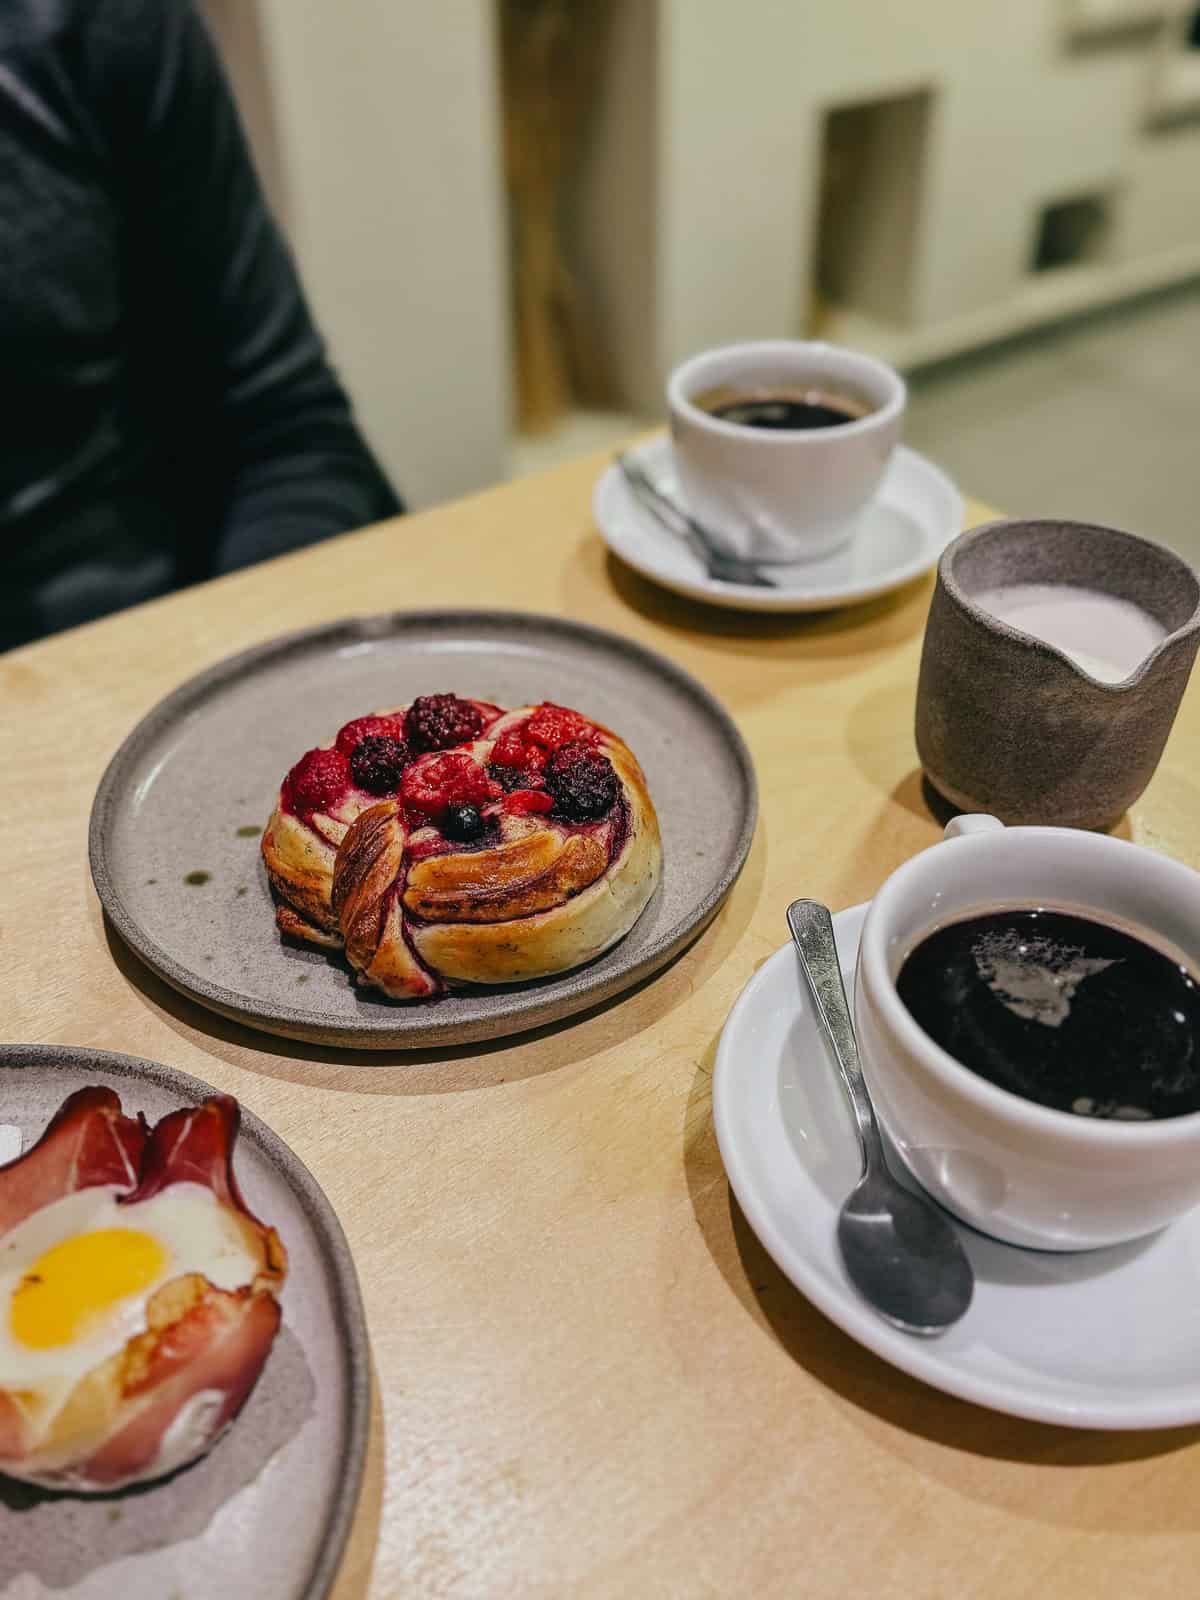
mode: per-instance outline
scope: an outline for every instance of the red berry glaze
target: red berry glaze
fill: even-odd
[[[367,715],[350,721],[339,730],[336,741],[336,748],[348,758],[352,756],[355,748],[364,738],[384,736],[404,741],[404,719],[402,715]]]
[[[468,753],[451,751],[446,753],[434,752],[420,758],[405,770],[400,784],[400,798],[407,809],[431,820],[441,816],[452,806],[478,806],[499,796],[501,789],[488,778],[484,768]]]
[[[536,710],[521,730],[526,741],[534,743],[552,752],[568,742],[595,742],[599,736],[599,730],[592,723],[575,711],[547,702]]]
[[[285,802],[301,817],[308,817],[317,811],[327,812],[343,797],[350,784],[350,767],[346,756],[336,749],[317,748],[307,752],[290,771],[283,786]]]

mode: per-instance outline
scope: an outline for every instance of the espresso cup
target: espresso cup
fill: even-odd
[[[739,343],[706,351],[683,362],[669,377],[667,395],[675,464],[688,509],[725,553],[765,563],[790,563],[823,557],[850,543],[858,532],[863,512],[876,493],[897,442],[906,401],[905,383],[892,368],[870,356],[821,342],[779,340]],[[825,427],[770,429],[724,419],[697,405],[697,399],[727,386],[752,393],[813,393],[848,401],[852,420]]]
[[[906,958],[935,928],[992,910],[1019,907],[1061,907],[1158,938],[1195,966],[1200,964],[1200,874],[1156,852],[1109,836],[1052,827],[1005,827],[995,817],[958,817],[947,826],[947,839],[912,858],[888,878],[871,902],[863,927],[855,986],[854,1014],[864,1073],[881,1123],[911,1174],[940,1204],[979,1230],[1013,1244],[1060,1251],[1096,1248],[1154,1232],[1200,1202],[1200,1113],[1138,1122],[1096,1119],[1034,1103],[979,1076],[932,1040],[902,1002],[895,982]]]

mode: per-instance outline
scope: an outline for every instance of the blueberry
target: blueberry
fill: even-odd
[[[468,842],[479,838],[485,830],[485,822],[477,806],[466,804],[449,807],[442,822],[442,830],[446,837],[459,842]]]

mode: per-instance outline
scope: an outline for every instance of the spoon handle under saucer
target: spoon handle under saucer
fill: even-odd
[[[643,506],[670,533],[684,541],[714,581],[768,588],[777,587],[776,581],[762,573],[752,561],[727,555],[720,550],[704,527],[662,492],[640,465],[624,454],[617,454],[616,464],[630,490]]]
[[[864,1171],[877,1161],[884,1162],[880,1134],[861,1069],[858,1049],[838,958],[831,913],[825,905],[809,900],[796,900],[787,908],[788,924],[827,1036],[830,1040],[850,1098],[863,1145]]]

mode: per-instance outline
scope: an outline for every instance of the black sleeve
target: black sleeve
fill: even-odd
[[[112,137],[113,174],[127,228],[130,333],[162,384],[161,404],[172,411],[173,468],[196,478],[197,494],[213,511],[192,564],[197,573],[226,571],[396,513],[402,508],[358,431],[346,396],[326,359],[287,248],[266,207],[216,49],[190,0],[107,0],[92,15],[101,25],[102,93]]]

